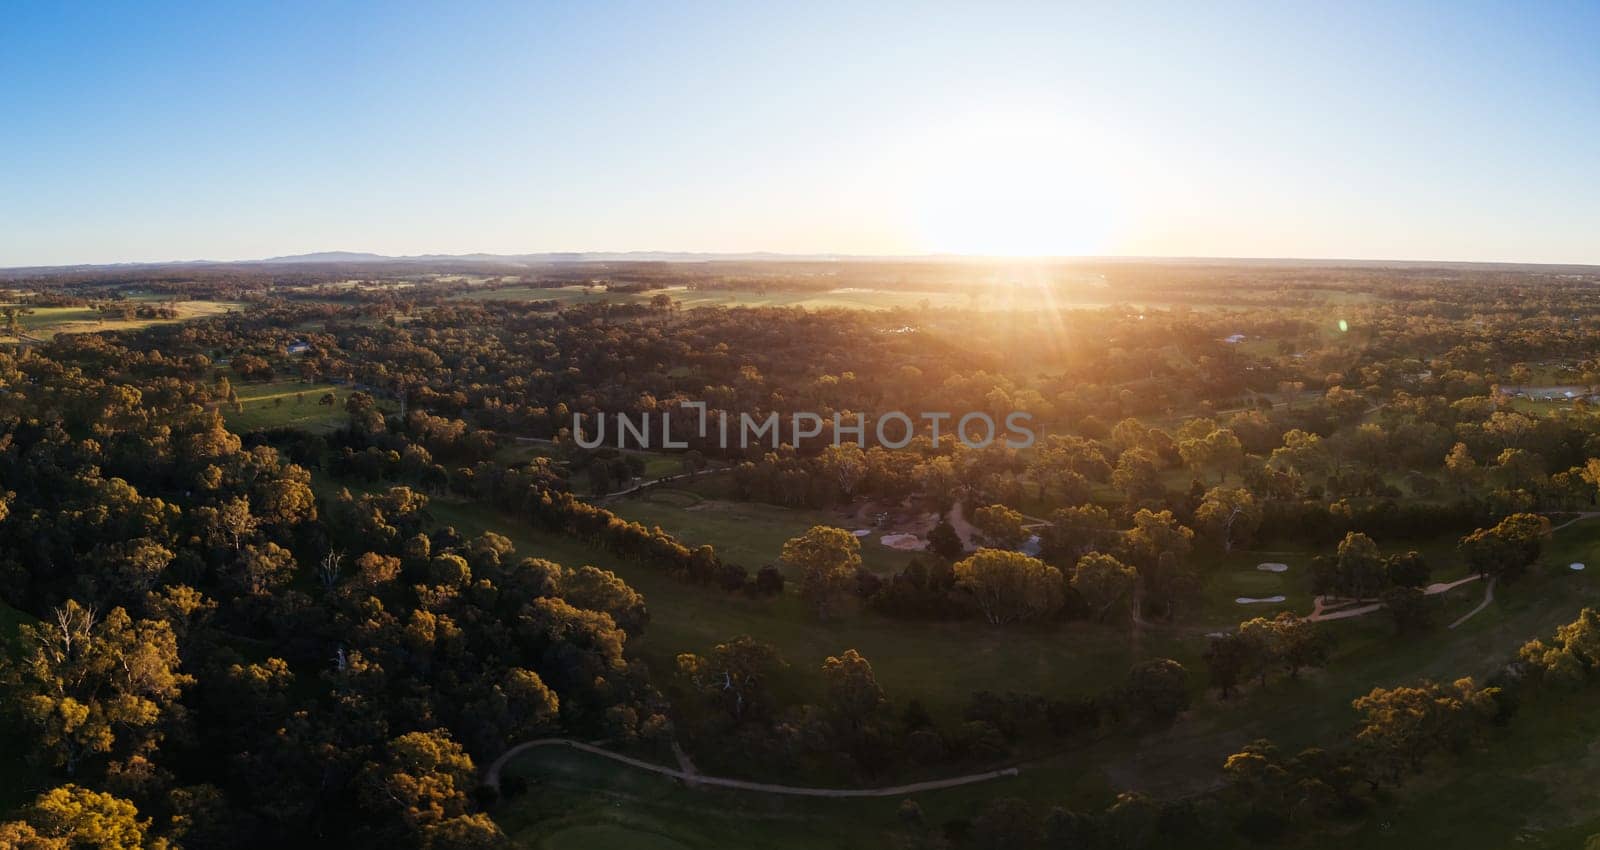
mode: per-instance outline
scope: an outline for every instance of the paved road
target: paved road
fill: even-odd
[[[695,772],[672,768],[616,753],[591,744],[569,739],[551,738],[525,742],[511,748],[494,760],[484,774],[483,783],[498,790],[503,769],[511,760],[532,748],[548,746],[565,746],[692,784],[723,787],[769,794],[832,798],[893,797],[977,783],[1018,775],[1018,769],[1013,767],[987,772],[881,788],[823,788],[788,786],[708,776]]]

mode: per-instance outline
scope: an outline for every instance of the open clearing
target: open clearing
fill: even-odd
[[[643,472],[633,483],[656,481],[663,478],[682,475],[687,471],[681,454],[647,451],[632,449],[618,450],[622,455],[639,458],[644,464]],[[514,464],[540,458],[560,459],[560,452],[548,441],[528,441],[520,439],[502,447],[495,455],[496,459],[509,464]],[[574,474],[573,483],[574,489],[579,495],[588,496],[593,486],[584,472]],[[701,470],[699,474],[714,474],[717,464],[708,464],[706,469]]]
[[[355,389],[328,383],[308,383],[291,379],[259,383],[247,383],[235,381],[233,385],[242,409],[236,410],[226,405],[222,407],[224,419],[230,429],[240,433],[278,427],[295,427],[314,433],[326,433],[346,424],[349,419],[344,405]],[[395,410],[394,402],[378,398],[378,406],[386,411]],[[319,404],[320,399],[329,392],[334,393],[334,403],[330,405]]]
[[[661,527],[689,545],[712,544],[725,561],[742,564],[753,572],[764,566],[777,565],[783,544],[816,525],[845,526],[846,522],[838,512],[776,506],[762,503],[731,501],[703,496],[697,492],[678,488],[674,482],[632,498],[619,499],[606,506],[620,516],[653,527]],[[861,539],[863,565],[880,576],[894,574],[910,562],[917,554],[886,546],[879,537],[868,535]],[[784,568],[787,579],[798,578]]]
[[[541,850],[675,850],[706,847],[743,847],[800,850],[847,845],[859,846],[862,836],[893,824],[893,806],[880,801],[777,799],[760,795],[712,789],[688,789],[675,780],[642,771],[622,769],[598,757],[564,748],[547,748],[518,759],[506,771],[529,781],[530,791],[497,807],[495,820],[519,846]],[[840,820],[839,814],[852,814],[850,821]]]
[[[162,302],[174,308],[178,314],[175,318],[136,318],[127,320],[107,318],[92,307],[23,307],[33,312],[17,317],[23,333],[34,338],[49,338],[57,334],[117,330],[130,330],[212,316],[243,309],[245,305],[238,301],[190,301]],[[5,333],[4,325],[0,323],[0,342],[16,342],[18,337]]]
[[[547,738],[517,744],[493,762],[488,768],[483,778],[486,785],[497,790],[501,787],[503,765],[538,747],[567,747],[631,767],[675,779],[692,785],[785,796],[838,799],[898,797],[1014,777],[1018,775],[1017,768],[1007,768],[943,777],[898,785],[867,788],[804,786],[767,783],[701,774],[690,765],[686,768],[676,768],[618,753],[600,746],[566,738]]]

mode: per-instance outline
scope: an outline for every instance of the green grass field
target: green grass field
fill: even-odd
[[[683,465],[683,455],[679,454],[625,449],[620,450],[623,454],[640,458],[645,466],[640,480],[651,481],[680,474],[686,471]],[[559,452],[551,444],[516,442],[502,447],[494,456],[507,465],[542,457],[559,458]],[[576,476],[574,483],[576,492],[584,494],[589,483],[581,473]]]
[[[615,500],[607,506],[618,515],[651,527],[659,526],[691,546],[710,542],[726,561],[742,564],[753,571],[767,565],[777,565],[783,544],[816,525],[845,527],[851,521],[835,511],[788,508],[760,503],[707,498],[696,491],[665,485],[638,496]],[[916,554],[883,546],[876,534],[861,541],[864,567],[881,575],[890,575],[904,568]],[[785,570],[788,579],[798,578]]]
[[[348,415],[344,406],[353,389],[326,383],[307,383],[294,379],[260,383],[233,382],[233,386],[243,410],[234,410],[224,404],[223,416],[230,429],[240,432],[277,427],[294,427],[317,433],[331,431],[347,423]],[[318,403],[327,392],[335,393],[335,403],[331,406]],[[380,398],[379,406],[388,412],[395,409],[392,402]]]
[[[47,338],[62,333],[136,329],[161,324],[166,324],[221,314],[245,308],[242,303],[221,301],[182,301],[171,304],[179,314],[175,319],[106,319],[92,307],[32,307],[32,313],[18,316],[23,333],[34,337]],[[16,341],[17,337],[6,333],[0,323],[0,341]]]
[[[1526,704],[1510,728],[1492,734],[1486,745],[1458,759],[1444,758],[1429,764],[1386,811],[1316,845],[1331,848],[1355,847],[1388,850],[1426,846],[1482,850],[1521,847],[1537,850],[1566,850],[1583,847],[1586,838],[1600,833],[1593,792],[1600,775],[1600,694],[1592,689],[1574,695],[1544,697]]]
[[[529,784],[528,794],[505,803],[494,812],[498,823],[520,846],[545,850],[674,850],[709,847],[757,847],[792,850],[844,845],[844,841],[863,837],[862,825],[843,820],[822,801],[797,801],[741,792],[690,789],[669,778],[636,770],[624,769],[588,754],[557,747],[533,752],[508,767],[507,774],[525,777]],[[840,809],[871,807],[840,805]]]

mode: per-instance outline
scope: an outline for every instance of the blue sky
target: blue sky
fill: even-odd
[[[1338,257],[1600,263],[1600,4],[1119,4],[1017,3],[595,4],[469,3],[72,4],[11,2],[0,8],[0,265],[245,258],[334,249],[391,253],[634,250]]]

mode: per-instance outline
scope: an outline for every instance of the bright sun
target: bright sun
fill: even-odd
[[[1121,211],[1117,175],[1125,163],[1117,151],[1089,127],[1046,116],[1010,113],[974,115],[923,139],[918,145],[913,180],[907,194],[917,237],[925,251],[1005,256],[1085,255],[1106,252]]]

